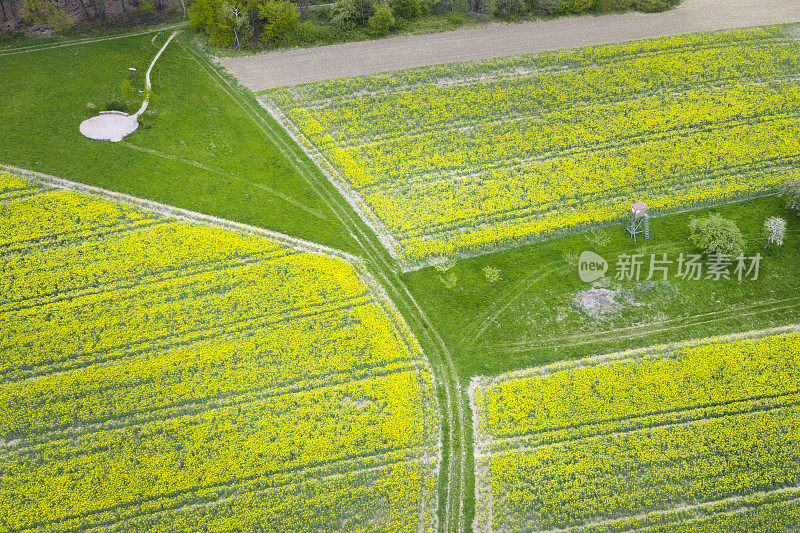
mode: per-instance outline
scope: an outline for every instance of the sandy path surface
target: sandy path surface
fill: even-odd
[[[622,42],[656,36],[792,22],[800,22],[800,0],[685,0],[681,6],[668,12],[652,14],[630,13],[615,15],[570,17],[547,21],[510,24],[493,24],[481,27],[436,34],[395,37],[380,40],[266,53],[250,56],[221,59],[220,63],[243,84],[253,91],[349,76],[375,73],[403,68],[453,62],[484,59],[597,44]]]

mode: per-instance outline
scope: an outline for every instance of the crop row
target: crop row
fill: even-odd
[[[198,231],[191,225],[175,222],[147,226],[134,232],[112,233],[99,240],[78,240],[57,246],[48,246],[34,254],[28,253],[5,254],[0,260],[3,269],[16,272],[17,276],[0,279],[4,301],[16,303],[26,301],[32,303],[39,302],[43,299],[89,289],[105,290],[120,284],[135,282],[213,265],[228,265],[239,261],[263,258],[269,254],[294,253],[290,250],[269,241],[254,239],[211,228],[207,231]],[[92,261],[88,262],[79,270],[69,267],[76,257],[91,257]],[[166,247],[175,247],[175,253],[167,255],[161,250]]]
[[[294,102],[316,105],[377,94],[404,92],[437,83],[445,86],[458,83],[464,80],[480,83],[500,77],[531,75],[556,69],[576,69],[591,65],[623,63],[639,57],[653,57],[688,50],[715,50],[733,47],[767,45],[774,41],[786,41],[786,34],[780,27],[766,28],[744,31],[730,31],[700,34],[684,34],[676,36],[635,41],[609,46],[600,45],[573,50],[563,50],[470,62],[445,64],[383,73],[375,75],[342,78],[290,88],[285,91],[275,91],[279,95],[285,95],[286,100],[278,103],[290,105]]]
[[[53,190],[0,203],[5,253],[0,261],[4,273],[0,309],[0,488],[0,530],[78,531],[99,527],[122,531],[253,531],[370,529],[431,531],[435,526],[439,431],[434,384],[420,348],[395,310],[375,292],[362,266],[267,239],[173,219],[81,193]],[[38,184],[0,172],[0,188],[11,190],[35,189]]]
[[[476,415],[476,524],[479,530],[541,530],[569,527],[590,531],[625,531],[677,520],[683,501],[709,508],[800,485],[800,329],[787,328],[745,335],[588,360],[474,381],[472,395]],[[715,519],[716,511],[687,518]],[[743,521],[754,513],[746,509],[738,513]]]
[[[800,71],[800,44],[788,38],[775,38],[782,30],[769,29],[662,38],[642,45],[641,53],[628,53],[633,45],[613,45],[586,50],[506,60],[508,76],[489,77],[474,84],[456,84],[435,66],[427,83],[419,83],[420,69],[268,92],[263,98],[378,231],[386,234],[405,269],[419,268],[444,256],[465,256],[538,240],[619,219],[633,202],[642,200],[659,212],[735,200],[770,193],[786,177],[776,172],[761,172],[768,167],[793,170],[800,155],[797,120],[800,109],[800,96],[795,81]],[[352,90],[341,98],[319,99],[326,87],[352,83]],[[491,61],[462,68],[492,73],[497,65]],[[405,88],[391,85],[402,76],[410,78]],[[384,92],[375,89],[380,80],[387,84]],[[537,63],[537,68],[525,68],[526,61]]]
[[[766,397],[789,391],[800,392],[800,331],[786,334],[680,348],[658,356],[633,359],[622,359],[617,362],[583,367],[539,377],[507,380],[498,379],[475,399],[483,415],[481,431],[490,433],[494,439],[534,434],[590,424],[613,423],[684,409],[746,400],[755,397]]]
[[[257,474],[263,476],[366,455],[406,449],[418,455],[425,444],[425,428],[418,414],[422,406],[413,393],[419,390],[417,372],[411,371],[339,386],[207,410],[197,415],[156,420],[111,431],[101,431],[82,436],[77,442],[66,439],[0,455],[0,476],[3,480],[0,496],[5,511],[0,519],[14,529],[32,523],[57,521],[64,517],[88,515],[124,504],[132,505],[166,494],[231,483]],[[14,495],[25,494],[29,501],[13,504]]]
[[[386,134],[405,135],[430,126],[444,126],[462,121],[478,121],[523,114],[543,114],[568,106],[615,102],[645,95],[664,94],[677,90],[709,88],[719,84],[755,82],[779,76],[796,76],[799,63],[796,43],[776,43],[760,46],[745,44],[710,50],[687,49],[652,57],[643,57],[612,64],[587,64],[575,71],[551,71],[471,86],[441,86],[435,83],[412,90],[380,96],[368,95],[334,103],[320,109],[299,106],[286,112],[290,118],[300,120],[304,109],[338,140],[361,140]],[[278,90],[270,95],[279,105],[284,100],[275,95],[287,90]]]

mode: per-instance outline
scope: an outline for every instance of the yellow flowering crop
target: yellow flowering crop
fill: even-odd
[[[394,308],[373,291],[363,266],[262,237],[170,218],[87,194],[61,190],[0,171],[0,354],[0,531],[75,531],[96,528],[112,531],[430,531],[435,529],[439,431],[434,384],[420,347]]]
[[[795,82],[800,65],[800,44],[775,28],[660,38],[638,42],[470,63],[428,67],[273,90],[262,98],[393,248],[405,269],[418,268],[441,256],[471,255],[561,234],[623,218],[633,201],[646,201],[655,214],[771,193],[784,178],[800,174],[800,90]]]
[[[476,528],[480,531],[535,531],[569,527],[581,531],[703,531],[748,530],[748,525],[771,524],[779,531],[800,513],[800,327],[788,327],[537,368],[473,382],[471,394],[476,415]]]

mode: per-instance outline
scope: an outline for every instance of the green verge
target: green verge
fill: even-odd
[[[521,368],[626,349],[793,323],[800,317],[800,263],[797,252],[800,247],[800,218],[787,211],[781,198],[770,196],[651,219],[649,240],[632,241],[621,225],[606,230],[611,241],[596,251],[610,262],[607,289],[620,290],[634,300],[601,317],[590,317],[573,302],[578,292],[592,288],[593,284],[580,281],[577,266],[569,267],[562,254],[596,250],[583,233],[460,261],[446,273],[457,276],[457,285],[449,291],[434,268],[403,274],[403,278],[451,350],[462,383],[477,375],[490,376]],[[645,280],[651,254],[667,254],[667,260],[677,260],[679,254],[699,253],[688,240],[688,220],[715,212],[736,222],[746,239],[748,256],[763,254],[758,280],[676,280],[677,264],[672,264],[667,281],[662,283],[660,273],[649,283]],[[640,287],[635,280],[616,280],[615,266],[618,254],[645,254]],[[782,247],[772,245],[764,250],[763,221],[773,215],[787,219],[787,237]],[[483,269],[488,266],[500,270],[500,279],[493,283],[487,282]]]
[[[146,116],[149,128],[143,127],[120,143],[96,142],[85,138],[78,131],[79,122],[94,115],[112,100],[121,100],[120,87],[129,67],[138,68],[136,86],[142,88],[144,71],[170,32],[165,30],[147,33],[129,36],[18,53],[0,52],[0,162],[9,164],[273,230],[351,252],[359,250],[351,237],[322,199],[243,110],[239,101],[233,98],[196,62],[179,42],[188,40],[184,33],[165,50],[152,72],[153,90],[157,97],[154,116]]]

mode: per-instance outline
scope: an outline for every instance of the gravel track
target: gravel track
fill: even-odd
[[[249,89],[255,91],[350,76],[375,73],[405,68],[445,63],[476,60],[600,44],[615,43],[667,35],[784,23],[800,22],[800,0],[684,0],[683,4],[674,10],[657,14],[632,13],[598,16],[585,15],[545,21],[510,24],[495,23],[481,27],[434,34],[395,37],[378,40],[264,53],[256,55],[219,59],[219,63]]]

